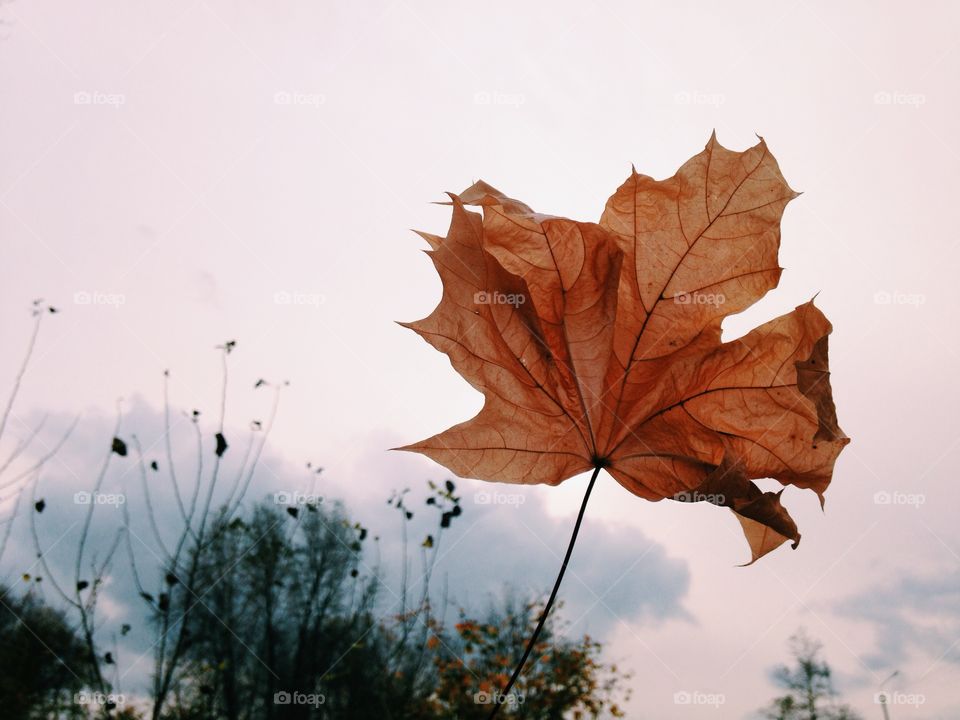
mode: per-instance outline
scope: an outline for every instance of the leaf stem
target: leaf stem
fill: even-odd
[[[511,690],[518,678],[542,630],[554,603],[572,553],[586,509],[591,492],[602,466],[598,464],[593,471],[583,498],[574,528],[561,566],[548,600],[541,614],[536,627],[519,662],[507,684],[501,693],[493,698],[494,705],[487,720],[493,720],[497,715],[502,704],[507,698]]]

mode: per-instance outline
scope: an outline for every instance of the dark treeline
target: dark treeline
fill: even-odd
[[[42,481],[45,469],[76,427],[72,426],[52,448],[30,448],[40,428],[23,433],[0,463],[0,486],[9,510],[0,529],[0,563],[11,536],[33,548],[35,558],[26,569],[1,565],[8,583],[0,589],[0,705],[6,718],[282,719],[291,718],[483,718],[488,714],[537,621],[540,606],[508,594],[478,617],[451,606],[446,588],[432,576],[445,539],[463,512],[453,481],[429,485],[425,498],[403,489],[388,499],[399,520],[403,558],[390,574],[380,565],[378,536],[349,517],[342,504],[312,494],[319,469],[308,464],[302,492],[282,492],[253,503],[248,494],[270,432],[284,385],[256,380],[254,391],[273,393],[267,419],[251,421],[247,438],[226,437],[229,357],[237,345],[232,341],[219,346],[223,367],[221,406],[211,429],[205,429],[199,411],[187,412],[196,441],[189,464],[170,447],[171,411],[164,372],[164,433],[158,458],[144,452],[134,428],[126,429],[120,416],[113,434],[102,437],[103,460],[80,474],[92,478],[89,487],[75,495]],[[601,645],[588,637],[566,639],[552,616],[534,654],[536,660],[504,703],[502,717],[542,718],[618,716],[626,691],[624,674],[601,660]],[[38,300],[33,309],[36,323],[0,428],[2,438],[42,323],[55,309]],[[78,535],[67,541],[69,558],[52,555],[62,512],[74,513]],[[137,481],[120,496],[104,492],[109,471],[118,463]],[[414,539],[411,522],[415,511],[435,517],[433,530]],[[107,586],[111,597],[124,600],[122,621],[110,620],[102,605]],[[230,452],[241,460],[225,471]],[[400,574],[399,589],[384,580]],[[113,513],[105,513],[102,504],[114,502]]]

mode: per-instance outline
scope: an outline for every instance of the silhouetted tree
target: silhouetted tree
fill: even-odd
[[[83,706],[75,696],[91,685],[92,678],[77,674],[87,667],[84,645],[75,634],[62,613],[47,606],[31,591],[18,594],[6,587],[0,586],[0,713],[3,717],[27,720],[43,718],[78,718],[87,717]],[[33,577],[25,576],[25,582],[33,582]]]
[[[763,715],[770,720],[859,720],[859,716],[848,707],[837,702],[838,694],[834,687],[832,673],[828,664],[820,656],[822,645],[808,636],[801,630],[790,639],[790,646],[794,662],[792,666],[782,665],[774,669],[773,676],[775,683],[786,692],[772,701],[771,706]]]
[[[463,611],[454,627],[446,627],[443,611],[432,607],[427,583],[421,587],[415,599],[390,598],[401,611],[377,616],[377,576],[365,574],[362,549],[368,531],[349,520],[338,504],[303,505],[294,516],[272,503],[261,503],[246,520],[232,520],[205,555],[198,579],[216,587],[190,616],[189,643],[180,687],[190,687],[191,717],[249,720],[256,718],[298,719],[319,716],[326,718],[415,718],[425,720],[486,717],[494,694],[522,650],[538,615],[534,606],[514,600],[490,609],[485,620],[470,619]],[[623,675],[600,661],[601,645],[589,639],[564,640],[551,621],[536,650],[535,662],[504,708],[504,717],[549,719],[574,711],[581,717],[618,716]],[[426,560],[424,578],[432,569],[431,560],[457,506],[453,483],[441,488],[433,486],[429,504],[438,510],[438,527],[421,544]],[[408,496],[403,492],[392,499],[406,525]],[[168,717],[181,717],[184,701]]]
[[[4,718],[150,718],[154,720],[295,720],[311,718],[443,720],[485,716],[494,684],[522,650],[535,618],[535,607],[516,602],[493,608],[482,622],[462,614],[451,628],[444,621],[451,612],[445,593],[435,598],[431,581],[444,536],[462,512],[454,482],[431,483],[424,503],[437,524],[415,547],[420,559],[420,574],[410,583],[409,525],[414,515],[408,490],[393,493],[387,503],[397,511],[402,542],[399,593],[386,589],[377,561],[369,566],[369,530],[349,518],[341,505],[316,499],[312,491],[320,470],[308,463],[305,501],[275,498],[248,507],[244,502],[276,414],[281,385],[259,380],[253,386],[275,391],[266,421],[253,420],[246,439],[225,436],[229,356],[237,343],[220,344],[223,373],[219,411],[211,432],[202,429],[199,410],[188,413],[195,440],[193,470],[178,469],[170,433],[169,373],[164,373],[164,460],[145,458],[138,437],[124,429],[121,411],[95,470],[77,521],[80,536],[68,546],[73,554],[66,568],[49,560],[48,507],[64,499],[58,487],[40,486],[42,470],[72,431],[75,422],[57,444],[30,459],[28,451],[43,424],[28,430],[0,463],[0,486],[10,510],[0,530],[0,560],[17,520],[26,515],[40,576],[25,576],[31,588],[15,597],[0,588],[0,707]],[[503,717],[557,719],[569,711],[585,718],[614,713],[623,675],[599,661],[601,646],[588,638],[565,640],[550,620],[537,651],[535,663],[515,691],[517,702],[506,704]],[[154,668],[147,694],[113,695],[137,653],[123,641],[133,626],[147,628]],[[125,488],[118,527],[112,533],[96,501],[111,467],[119,461],[140,487]],[[108,581],[114,597],[139,601],[144,618],[119,624],[105,619],[97,606]],[[1,442],[44,315],[57,311],[38,299],[31,308],[36,324],[0,422]],[[236,442],[242,460],[229,478],[221,470],[221,459]],[[126,551],[130,574],[113,573],[117,551]],[[156,507],[162,482],[169,484],[169,507]],[[141,526],[134,533],[131,504],[141,508]],[[40,587],[50,587],[56,606],[41,596]],[[152,536],[153,548],[137,553],[133,537],[141,547]]]

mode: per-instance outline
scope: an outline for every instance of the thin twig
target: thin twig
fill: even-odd
[[[238,494],[233,501],[233,505],[229,507],[227,514],[228,518],[233,516],[237,511],[242,501],[245,497],[259,462],[261,455],[273,428],[278,409],[281,389],[281,385],[274,386],[274,396],[269,417],[266,423],[263,427],[261,437],[256,449],[252,460],[247,468],[247,475]]]
[[[94,511],[97,505],[96,498],[100,491],[114,451],[112,446],[107,452],[91,492],[83,527],[78,544],[75,569],[75,582],[79,583],[81,579],[82,561]],[[117,417],[112,437],[116,439],[119,435],[122,419],[122,412],[118,401]],[[79,603],[79,590],[77,590],[77,599]]]
[[[77,415],[55,446],[44,455],[27,468],[20,472],[11,479],[0,482],[0,490],[15,484],[38,471],[50,460],[56,455],[69,438],[79,422],[80,415]]]
[[[40,421],[26,437],[19,442],[10,455],[0,466],[0,476],[2,476],[3,472],[12,464],[33,441],[43,428],[49,416],[48,414],[44,414]]]
[[[18,515],[19,508],[26,485],[23,485],[16,494],[16,498],[12,510],[7,526],[4,532],[2,540],[0,540],[0,561],[3,558],[15,520]]]
[[[132,441],[137,454],[137,465],[144,496],[145,508],[147,512],[148,520],[158,547],[164,556],[164,562],[168,564],[172,564],[172,556],[164,543],[156,520],[156,516],[150,493],[142,449],[139,439],[136,435],[132,435]],[[125,519],[129,520],[129,515],[127,514]],[[129,522],[127,524],[129,528]]]
[[[2,417],[0,417],[0,438],[2,438],[11,412],[20,388],[21,383],[29,364],[30,359],[34,351],[43,313],[41,312],[35,312],[35,319],[30,339],[27,345],[27,349],[20,367],[15,378],[13,387],[10,394],[5,408]]]
[[[167,464],[171,483],[173,488],[176,501],[183,521],[187,524],[187,515],[176,477],[174,459],[172,447],[170,418],[169,417],[169,371],[164,371],[164,378],[163,390],[164,400],[164,434]]]
[[[37,560],[46,576],[48,584],[53,587],[65,602],[79,609],[81,605],[62,589],[47,562],[45,550],[41,547],[39,535],[36,525],[36,518],[38,513],[34,511],[37,501],[37,490],[40,480],[40,471],[38,470],[36,476],[31,484],[31,507],[29,513],[29,523]]]
[[[200,525],[197,535],[197,542],[201,543],[204,539],[206,526],[209,516],[212,500],[218,480],[223,451],[215,452],[215,458],[203,509],[200,520]],[[228,381],[229,377],[227,357],[230,351],[227,343],[222,351],[222,372],[221,399],[217,434],[218,446],[223,436],[226,408]]]

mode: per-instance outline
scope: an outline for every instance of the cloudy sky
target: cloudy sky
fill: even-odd
[[[604,476],[598,484],[564,590],[572,632],[596,632],[635,675],[633,718],[743,718],[774,694],[767,673],[799,626],[822,640],[849,701],[868,718],[881,716],[873,700],[879,682],[899,669],[891,689],[924,702],[892,707],[893,718],[945,719],[960,716],[960,531],[955,519],[960,445],[956,271],[960,257],[957,228],[960,8],[948,2],[620,3],[487,3],[481,11],[438,2],[252,2],[248,0],[77,3],[15,0],[0,6],[0,325],[3,339],[0,378],[11,384],[30,330],[29,301],[42,296],[62,311],[46,320],[5,442],[15,443],[32,421],[49,411],[51,433],[82,412],[88,429],[65,446],[49,481],[71,491],[91,462],[90,438],[109,435],[118,397],[145,438],[159,431],[163,369],[171,369],[171,402],[214,415],[219,401],[219,342],[235,338],[228,412],[237,430],[268,411],[265,394],[250,391],[257,377],[292,383],[283,396],[261,489],[279,488],[305,459],[324,465],[325,491],[342,498],[356,516],[378,523],[390,489],[446,478],[440,466],[386,449],[427,436],[475,414],[482,400],[427,344],[392,321],[424,317],[439,300],[439,282],[411,228],[443,232],[449,211],[433,203],[481,178],[539,210],[593,221],[631,168],[662,179],[702,148],[714,128],[723,145],[740,151],[764,136],[791,186],[804,192],[784,213],[780,287],[723,327],[732,338],[812,297],[834,323],[831,364],[840,422],[853,441],[839,460],[824,514],[813,495],[788,488],[783,498],[805,534],[797,552],[784,547],[751,568],[737,568],[749,555],[735,518],[718,508],[644,503]],[[465,517],[444,568],[451,579],[494,593],[505,584],[545,593],[560,558],[587,479],[580,477],[557,488],[525,488],[523,505],[493,507],[472,501],[484,485],[464,479]],[[680,707],[672,699],[677,691],[723,692],[723,706]]]

